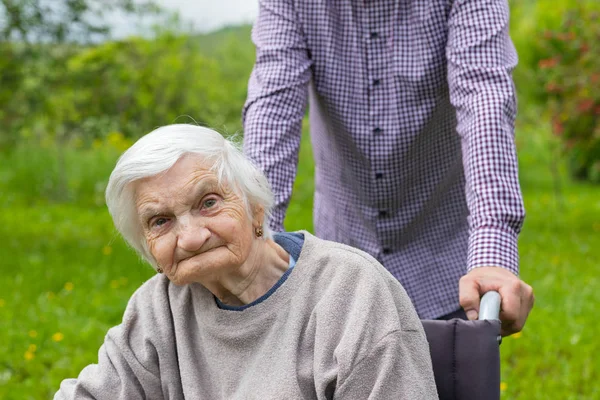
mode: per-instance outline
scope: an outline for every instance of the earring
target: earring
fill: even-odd
[[[158,269],[156,269],[159,274],[163,273],[163,272],[162,268],[158,267],[156,268]]]
[[[255,233],[256,237],[261,237],[263,236],[263,232],[262,227],[256,227],[255,229]]]

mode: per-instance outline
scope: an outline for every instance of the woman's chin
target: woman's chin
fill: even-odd
[[[183,286],[195,282],[193,271],[189,271],[184,268],[178,268],[173,275],[167,275],[168,279],[174,284],[178,286]]]
[[[193,283],[201,283],[202,280],[203,270],[200,263],[194,262],[185,262],[179,264],[172,275],[171,274],[167,275],[170,281],[176,285],[181,286]]]
[[[170,282],[178,286],[183,286],[188,284],[191,283],[184,279],[182,279],[178,277],[169,277]]]

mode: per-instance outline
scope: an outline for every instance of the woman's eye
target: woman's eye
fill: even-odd
[[[163,217],[161,217],[156,219],[150,224],[154,227],[159,227],[163,225],[168,222],[168,219]]]
[[[203,207],[206,208],[210,208],[216,205],[217,201],[214,199],[209,199],[205,201],[204,200]]]

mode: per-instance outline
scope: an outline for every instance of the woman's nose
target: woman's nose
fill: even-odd
[[[178,240],[177,246],[186,252],[197,252],[210,237],[210,231],[205,226],[195,219],[191,218],[180,221]]]

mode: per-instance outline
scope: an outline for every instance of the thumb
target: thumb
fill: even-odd
[[[468,319],[473,320],[477,319],[480,303],[479,285],[477,284],[476,280],[471,278],[465,275],[459,282],[459,302],[462,308],[464,309]]]

